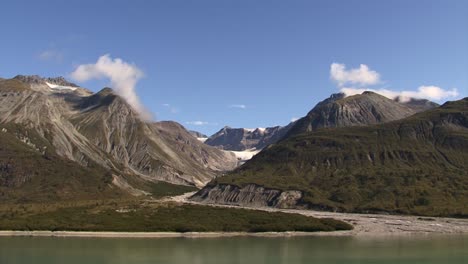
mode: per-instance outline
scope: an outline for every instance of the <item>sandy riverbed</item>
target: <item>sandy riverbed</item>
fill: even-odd
[[[400,235],[429,234],[468,234],[468,219],[428,217],[397,215],[371,214],[363,214],[341,213],[306,210],[283,209],[269,208],[258,208],[240,207],[246,209],[259,210],[275,212],[295,213],[320,218],[332,218],[352,224],[355,228],[350,231],[322,232],[318,232],[317,235],[337,235],[364,236],[377,236]],[[172,197],[165,200],[170,201],[193,204],[202,204],[187,200],[194,193],[188,193],[183,195]],[[209,206],[241,208],[236,206],[213,204]]]

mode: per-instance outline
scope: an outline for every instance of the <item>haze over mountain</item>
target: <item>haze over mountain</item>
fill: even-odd
[[[106,88],[95,94],[60,77],[44,79],[38,76],[18,76],[12,79],[0,80],[0,128],[3,132],[2,136],[19,141],[2,147],[3,155],[3,171],[10,182],[16,182],[15,186],[21,189],[28,189],[28,179],[34,178],[20,165],[26,161],[18,162],[20,154],[11,156],[6,155],[25,147],[11,148],[23,141],[34,151],[34,160],[52,158],[62,169],[67,164],[74,163],[73,170],[79,174],[93,168],[97,179],[106,175],[107,184],[103,184],[102,188],[115,191],[117,185],[126,191],[136,193],[133,184],[139,183],[164,181],[168,183],[201,186],[216,176],[220,172],[232,169],[236,166],[237,161],[234,155],[203,144],[194,138],[181,126],[175,123],[153,123],[143,121],[127,102],[113,92],[111,88]],[[13,172],[18,170],[25,171],[24,177]],[[68,174],[66,168],[58,174]],[[50,170],[59,170],[52,164]],[[47,175],[40,176],[47,182]],[[92,180],[87,182],[81,184],[91,184]],[[76,181],[87,181],[83,178]]]
[[[352,212],[378,212],[407,213],[429,215],[452,215],[464,216],[468,215],[468,169],[466,161],[468,157],[468,97],[458,101],[448,102],[441,106],[394,121],[390,120],[403,115],[410,115],[412,110],[404,105],[396,107],[394,101],[387,101],[372,93],[366,93],[358,97],[354,96],[320,104],[306,117],[299,128],[305,128],[304,133],[291,133],[286,139],[265,149],[241,167],[224,177],[218,178],[198,193],[192,199],[199,201],[252,206],[299,207]],[[371,119],[369,123],[387,120],[387,123],[364,126],[363,120],[356,116],[357,112]],[[317,114],[325,110],[335,108],[339,114],[327,119]],[[378,103],[386,107],[391,115],[383,115],[384,108],[368,107],[368,103]],[[324,128],[323,124],[358,124],[350,127],[336,127]],[[360,111],[346,111],[350,102]],[[351,119],[343,120],[342,116],[347,116]]]

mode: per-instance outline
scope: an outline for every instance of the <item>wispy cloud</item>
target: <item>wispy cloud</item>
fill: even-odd
[[[64,56],[63,52],[57,50],[51,49],[47,49],[49,50],[45,50],[40,53],[39,53],[38,57],[40,60],[47,61],[59,62],[57,63],[63,62]]]
[[[232,104],[227,107],[232,108],[246,109],[247,107],[246,105],[242,104]]]
[[[175,114],[180,112],[179,109],[171,105],[171,104],[166,103],[161,105],[165,106],[164,107],[168,109],[170,113]]]
[[[123,98],[139,113],[141,118],[145,120],[151,120],[153,117],[151,113],[143,106],[136,92],[136,85],[140,79],[144,76],[143,72],[134,64],[128,63],[119,58],[113,59],[108,53],[98,58],[97,63],[85,64],[79,65],[71,75],[72,78],[77,81],[82,82],[94,79],[101,79],[105,78],[110,80],[111,85],[119,95]]]
[[[189,121],[187,122],[186,123],[186,124],[200,126],[207,125],[210,123],[203,121]]]
[[[417,90],[396,90],[378,87],[377,86],[382,83],[380,78],[381,74],[376,71],[372,70],[366,65],[362,64],[357,68],[346,69],[346,64],[332,63],[330,67],[330,79],[334,81],[337,85],[339,90],[347,96],[363,93],[365,91],[372,91],[378,93],[391,99],[396,99],[397,97],[402,101],[407,101],[412,98],[421,99],[426,99],[438,101],[457,96],[459,95],[457,88],[448,89],[444,89],[440,87],[432,85],[424,85],[417,88]]]
[[[212,123],[204,121],[189,121],[187,122],[186,123],[186,124],[198,126],[216,125],[219,125],[216,123]]]

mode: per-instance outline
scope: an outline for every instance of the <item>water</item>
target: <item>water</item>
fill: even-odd
[[[270,264],[283,263],[287,264],[302,263],[413,263],[468,263],[468,236],[425,236],[419,237],[381,238],[376,239],[344,237],[304,237],[282,238],[254,238],[248,237],[226,238],[206,238],[202,239],[186,238],[143,239],[125,238],[62,238],[40,237],[0,237],[0,264],[21,263],[31,263],[42,264],[65,263],[69,264],[80,263],[110,263],[114,264],[125,263],[133,264],[146,263],[162,263],[166,264],[177,263],[199,264],[248,263],[266,263]]]

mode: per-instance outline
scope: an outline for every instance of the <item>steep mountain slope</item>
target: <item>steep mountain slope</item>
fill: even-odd
[[[68,121],[68,117],[75,112],[69,104],[64,99],[65,94],[59,93],[46,93],[36,91],[30,88],[28,84],[15,79],[0,81],[0,124],[16,124],[24,126],[24,130],[31,129],[35,130],[40,136],[51,144],[58,155],[80,163],[86,166],[90,159],[108,168],[113,167],[112,162],[108,162],[105,155],[99,152],[98,148],[92,144],[82,135],[78,132],[72,124]],[[79,99],[80,97],[72,91],[67,96]]]
[[[319,103],[304,117],[298,120],[295,125],[291,128],[286,137],[301,134],[301,133],[314,131],[320,128],[329,127],[338,127],[363,126],[387,122],[404,118],[423,110],[435,107],[428,104],[425,108],[423,102],[414,100],[405,104],[392,100],[373,92],[365,92],[361,94],[347,97],[343,93],[335,94]]]
[[[16,138],[32,146],[40,145],[46,148],[37,150],[44,155],[45,150],[65,160],[73,161],[79,165],[89,168],[95,165],[107,173],[111,171],[112,183],[134,194],[145,193],[134,188],[147,187],[149,182],[166,181],[171,183],[201,186],[223,171],[233,169],[237,161],[235,156],[205,145],[192,138],[181,125],[173,132],[168,129],[164,130],[156,124],[143,122],[128,104],[110,89],[103,89],[100,93],[93,94],[87,90],[67,82],[62,78],[45,79],[35,76],[18,76],[13,79],[0,80],[0,125],[7,129],[15,126]],[[32,138],[21,131],[29,131],[37,136]],[[36,142],[46,142],[43,146]]]
[[[0,202],[28,202],[39,203],[45,201],[72,200],[83,200],[109,198],[126,198],[128,194],[112,184],[113,176],[111,171],[95,164],[84,167],[70,160],[56,155],[51,145],[33,130],[25,130],[21,125],[1,124],[0,133]]]
[[[152,124],[141,121],[137,115],[125,101],[113,93],[111,89],[107,88],[92,96],[83,99],[76,105],[80,113],[72,117],[71,121],[80,132],[94,144],[117,160],[132,171],[152,180],[161,180],[181,184],[193,184],[201,186],[214,177],[217,171],[233,169],[236,163],[234,156],[205,145],[195,139],[180,125],[174,123],[170,127],[168,123]]]
[[[232,128],[227,126],[208,138],[205,142],[205,144],[226,150],[235,151],[242,151],[254,149],[256,150],[260,150],[269,145],[275,143],[285,135],[292,126],[293,122],[287,126],[283,127],[280,126],[265,128],[248,129],[244,128]]]
[[[311,208],[352,212],[380,211],[429,215],[449,215],[468,216],[468,116],[468,97],[461,100],[447,103],[440,107],[399,120],[379,125],[318,129],[313,133],[304,133],[284,140],[266,149],[233,173],[215,180],[192,198],[199,201],[260,206],[294,207],[301,206]]]
[[[194,170],[193,175],[206,175],[207,177],[200,182],[199,187],[203,186],[220,172],[231,171],[237,166],[237,159],[232,153],[220,150],[216,148],[203,144],[198,140],[193,138],[189,132],[181,125],[175,122],[168,121],[154,123],[153,126],[169,146],[176,152],[186,160],[193,161],[187,164],[191,170]],[[206,174],[207,168],[210,174]],[[192,182],[196,182],[195,178]]]

